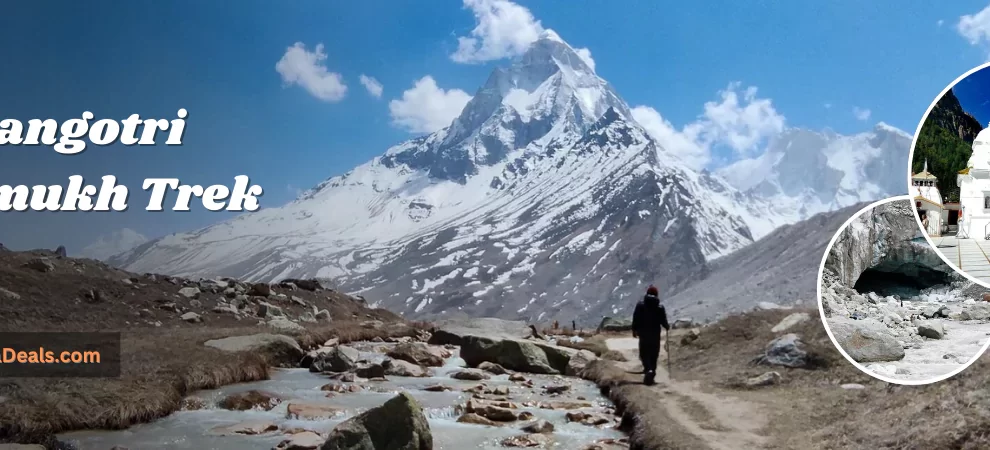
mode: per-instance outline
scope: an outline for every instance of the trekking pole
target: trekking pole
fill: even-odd
[[[671,370],[670,361],[671,356],[669,348],[670,338],[670,331],[668,328],[667,333],[667,339],[665,344],[667,356],[667,362],[668,378],[672,380],[672,374]]]

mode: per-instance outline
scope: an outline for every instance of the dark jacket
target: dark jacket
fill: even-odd
[[[641,337],[648,337],[659,336],[662,329],[669,330],[670,328],[665,310],[657,296],[647,295],[643,300],[636,305],[633,316],[632,331]]]

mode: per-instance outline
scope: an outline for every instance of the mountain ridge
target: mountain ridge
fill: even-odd
[[[549,314],[563,321],[595,322],[639,294],[641,284],[652,281],[674,287],[706,273],[708,262],[746,246],[783,224],[796,222],[803,217],[753,192],[738,191],[717,173],[687,169],[632,118],[628,105],[558,35],[546,34],[507,68],[496,68],[459,116],[445,129],[395,145],[382,154],[342,175],[329,178],[284,207],[263,210],[202,229],[156,240],[115,258],[114,263],[133,271],[233,276],[260,281],[315,277],[332,279],[339,288],[363,295],[375,304],[415,317],[431,318],[458,311],[469,315],[542,320]]]
[[[938,178],[937,185],[942,196],[946,201],[958,201],[959,189],[956,185],[956,176],[959,171],[966,168],[968,160],[972,153],[972,143],[976,136],[983,128],[973,116],[964,110],[958,99],[950,88],[925,118],[917,139],[911,167],[912,173],[920,173],[927,163],[929,172]]]

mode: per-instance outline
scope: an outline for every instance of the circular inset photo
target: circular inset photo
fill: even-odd
[[[965,276],[990,287],[990,127],[990,62],[969,71],[949,85],[930,106],[918,128],[912,145],[909,189],[918,222],[923,229],[926,238],[944,260]]]
[[[865,373],[891,383],[916,385],[937,382],[959,373],[975,361],[990,344],[990,289],[963,276],[944,261],[926,240],[916,220],[916,206],[911,196],[901,196],[871,204],[846,221],[829,243],[820,268],[818,291],[820,314],[829,337],[845,358]]]

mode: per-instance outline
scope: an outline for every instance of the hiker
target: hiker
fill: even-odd
[[[649,385],[654,384],[661,343],[661,335],[663,330],[669,331],[670,327],[664,307],[660,303],[656,286],[650,285],[643,300],[637,303],[634,312],[632,326],[633,336],[639,339],[639,356],[644,368],[644,384]]]

